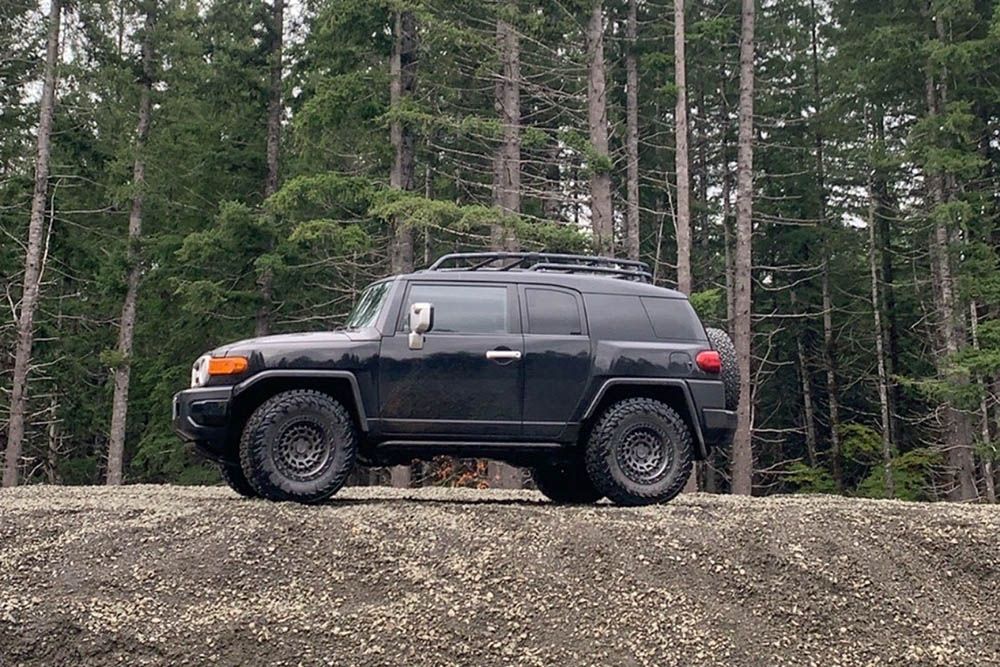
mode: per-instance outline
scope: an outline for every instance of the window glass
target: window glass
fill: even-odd
[[[345,326],[349,329],[359,329],[373,326],[380,312],[390,288],[390,282],[381,282],[368,286],[359,298],[347,320]]]
[[[697,341],[706,340],[706,334],[693,308],[686,299],[673,299],[649,297],[642,297],[641,301],[648,315],[657,338]]]
[[[429,302],[434,307],[432,333],[472,333],[476,334],[499,333],[506,333],[508,329],[507,288],[503,286],[473,286],[417,284],[411,286],[403,314],[404,330],[411,303]]]
[[[529,288],[525,290],[527,303],[529,332],[535,334],[582,334],[582,329],[580,315],[576,298],[571,294],[559,291]]]

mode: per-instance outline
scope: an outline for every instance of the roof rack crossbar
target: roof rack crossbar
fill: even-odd
[[[592,273],[598,273],[632,278],[639,277],[649,282],[652,282],[652,275],[647,271],[642,271],[631,269],[617,269],[612,267],[592,266],[567,266],[566,264],[554,263],[540,263],[531,266],[528,271],[558,271]]]
[[[570,273],[595,273],[652,283],[652,275],[649,265],[640,261],[603,256],[540,252],[470,252],[444,254],[426,270],[431,271],[441,271],[464,270],[469,271],[484,270],[507,271],[518,269],[530,271],[560,271]],[[498,267],[496,263],[504,261],[509,262]],[[461,262],[474,262],[464,267]]]

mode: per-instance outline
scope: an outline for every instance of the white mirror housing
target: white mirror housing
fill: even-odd
[[[411,304],[408,319],[410,332],[408,339],[409,349],[422,349],[424,341],[424,334],[432,328],[433,324],[433,305],[426,302],[420,302]]]

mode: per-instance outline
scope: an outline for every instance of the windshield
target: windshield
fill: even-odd
[[[382,307],[384,301],[389,291],[390,282],[379,282],[371,285],[364,290],[347,319],[345,326],[348,329],[360,329],[373,326]]]

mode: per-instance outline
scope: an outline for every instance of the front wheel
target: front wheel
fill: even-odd
[[[586,452],[586,468],[592,482],[597,490],[619,505],[644,505],[667,502],[679,494],[691,473],[692,465],[691,433],[679,414],[665,403],[649,398],[631,398],[614,403],[605,410],[592,430]]]
[[[293,390],[280,393],[270,398],[254,411],[244,428],[240,444],[241,467],[251,485],[261,496],[273,500],[287,500],[305,503],[319,502],[334,494],[343,486],[355,464],[358,442],[357,430],[349,413],[342,404],[323,392],[311,390]]]

